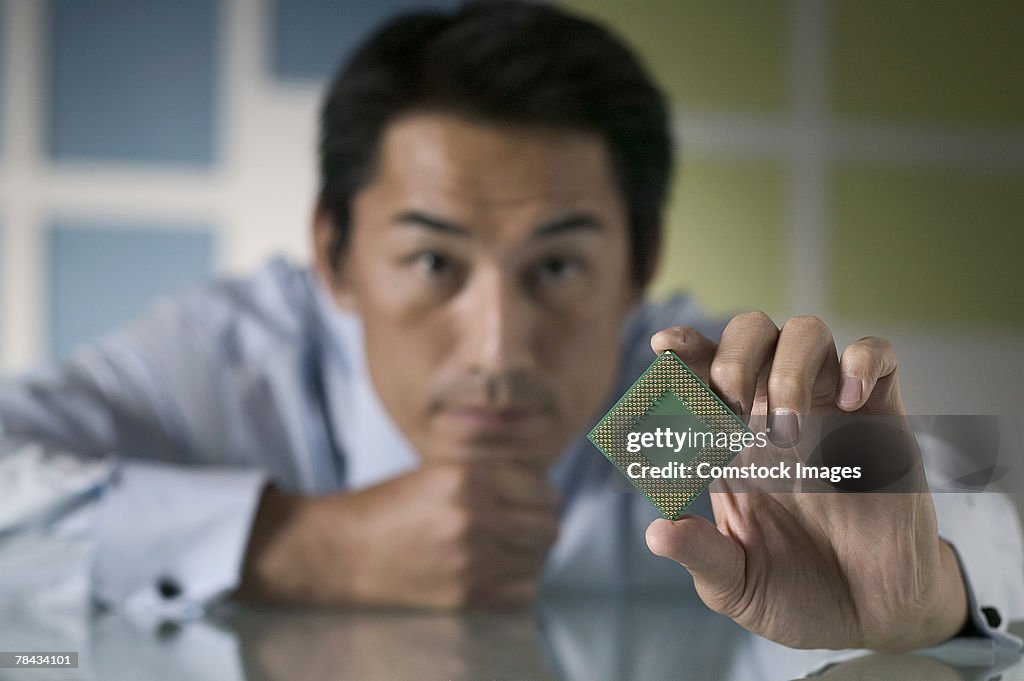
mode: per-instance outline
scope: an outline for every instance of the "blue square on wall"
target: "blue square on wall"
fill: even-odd
[[[4,139],[6,103],[9,96],[6,91],[5,74],[2,66],[8,58],[7,51],[7,47],[5,43],[6,35],[6,26],[7,16],[6,12],[10,11],[3,0],[0,0],[0,157],[6,149],[6,140]]]
[[[336,69],[361,41],[382,22],[398,13],[411,10],[450,9],[460,4],[451,0],[377,0],[370,2],[363,0],[274,0],[272,16],[273,35],[272,56],[272,68],[277,77],[284,80],[325,80],[331,77]]]
[[[215,242],[211,228],[200,224],[162,224],[138,228],[58,220],[48,232],[49,311],[50,349],[52,356],[65,357],[76,347],[134,319],[145,312],[157,301],[209,276],[214,266]]]
[[[113,160],[207,166],[214,161],[216,43],[217,3],[213,0],[174,0],[168,3],[133,0],[53,0],[50,15],[50,46],[49,151],[55,160]]]

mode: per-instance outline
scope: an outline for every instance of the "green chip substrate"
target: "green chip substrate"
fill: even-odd
[[[688,466],[691,471],[703,462],[713,466],[727,466],[736,455],[728,446],[722,446],[723,438],[708,438],[699,446],[663,447],[640,447],[637,441],[628,442],[630,433],[653,432],[662,426],[678,432],[689,430],[723,434],[732,439],[734,433],[748,433],[749,429],[682,360],[671,351],[666,351],[657,357],[654,361],[589,433],[588,438],[620,471],[668,519],[677,520],[713,480],[694,475],[689,477],[631,477],[627,472],[631,464],[659,467],[670,465]]]

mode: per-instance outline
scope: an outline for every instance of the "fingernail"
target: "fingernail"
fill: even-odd
[[[800,419],[798,414],[790,409],[780,408],[772,411],[768,420],[768,429],[771,441],[779,447],[787,448],[795,445],[799,441],[800,425]]]
[[[730,411],[745,424],[749,424],[749,414],[744,414],[742,403],[735,401],[727,400],[725,403]]]
[[[844,377],[841,383],[838,398],[838,403],[849,405],[857,404],[861,400],[862,394],[862,383],[860,379],[851,377]]]

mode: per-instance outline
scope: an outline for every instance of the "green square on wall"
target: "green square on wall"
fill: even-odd
[[[571,0],[568,4],[603,23],[623,37],[637,50],[676,104],[688,108],[773,115],[785,110],[789,95],[787,61],[788,57],[787,16],[789,3],[778,0],[646,0],[634,3],[617,0]]]
[[[958,167],[937,168],[859,163],[847,163],[834,168],[831,254],[833,277],[833,304],[837,313],[850,319],[866,319],[941,326],[950,323],[1024,329],[1024,309],[1017,302],[1024,299],[1024,279],[1020,275],[1020,255],[1024,250],[1024,171]]]
[[[651,287],[651,294],[658,298],[679,291],[688,291],[709,311],[716,314],[755,309],[777,313],[785,304],[787,280],[786,257],[786,172],[781,161],[740,159],[718,160],[690,157],[684,159],[676,175],[672,198],[667,215],[660,265]]]

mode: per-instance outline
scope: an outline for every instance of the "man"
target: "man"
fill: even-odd
[[[99,601],[128,608],[176,608],[186,611],[233,592],[238,598],[328,604],[395,604],[427,607],[506,606],[527,603],[539,587],[692,589],[711,608],[757,633],[794,647],[909,649],[937,643],[973,629],[995,629],[998,607],[1006,614],[1020,601],[1019,533],[1011,509],[994,496],[715,494],[711,506],[675,522],[656,520],[646,529],[646,545],[686,569],[637,550],[653,512],[641,498],[622,494],[618,474],[580,436],[653,358],[651,350],[675,350],[737,413],[766,413],[773,438],[783,448],[798,442],[809,413],[904,414],[893,348],[884,339],[865,337],[838,354],[829,330],[819,319],[795,317],[780,327],[761,312],[738,314],[725,325],[706,320],[687,298],[659,306],[641,304],[658,253],[661,213],[672,163],[666,103],[631,53],[605,30],[547,5],[516,2],[469,5],[453,14],[414,13],[392,21],[367,41],[339,75],[327,94],[320,145],[321,192],[313,231],[314,270],[274,262],[246,281],[215,282],[160,307],[150,318],[90,348],[63,365],[12,382],[0,393],[0,419],[9,445],[30,442],[85,458],[117,457],[47,508],[54,527],[69,507],[92,508],[81,563],[89,566],[90,594]],[[998,534],[1010,563],[1001,570],[1002,586],[978,572],[998,557],[983,533]],[[30,456],[27,477],[54,465],[45,455]]]

